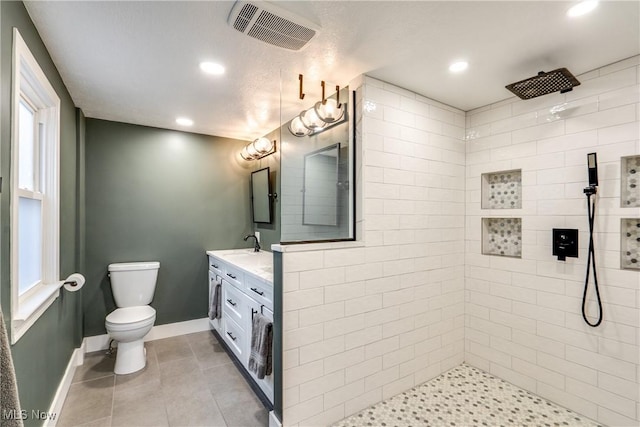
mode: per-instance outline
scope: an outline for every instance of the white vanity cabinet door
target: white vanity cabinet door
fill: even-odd
[[[213,271],[209,271],[208,275],[209,281],[209,300],[207,301],[212,301],[212,296],[215,289],[216,283],[216,275]],[[212,326],[218,333],[222,334],[222,313],[220,313],[220,318],[210,319],[208,320]],[[222,290],[221,288],[219,297],[222,298]],[[210,310],[210,307],[207,309]],[[222,309],[222,303],[221,306]]]
[[[248,314],[247,319],[248,326],[246,330],[247,341],[246,360],[245,365],[246,369],[271,402],[273,402],[274,396],[274,375],[272,374],[262,379],[258,379],[254,373],[248,369],[248,360],[250,355],[251,349],[252,321],[253,314],[262,312],[266,317],[273,321],[273,313],[261,303],[249,297],[246,297],[246,305]]]

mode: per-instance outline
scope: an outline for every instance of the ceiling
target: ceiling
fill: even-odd
[[[175,2],[28,1],[24,2],[74,101],[88,117],[250,140],[277,128],[319,98],[320,80],[343,86],[360,74],[370,75],[466,111],[512,96],[503,86],[534,75],[538,72],[567,66],[574,76],[640,53],[640,1],[602,1],[593,13],[571,20],[565,13],[575,2],[553,1],[522,2],[444,1],[403,2],[399,1],[327,1],[271,2],[320,26],[320,32],[300,51],[287,51],[247,37],[226,24],[234,3],[225,1]],[[220,62],[227,68],[223,76],[204,75],[197,66],[204,60]],[[451,74],[447,66],[459,58],[469,61],[469,69],[462,73]],[[298,73],[305,74],[305,101],[298,100]],[[196,122],[188,129],[174,123],[177,116],[187,116]]]

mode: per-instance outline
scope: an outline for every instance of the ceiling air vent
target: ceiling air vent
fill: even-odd
[[[319,28],[311,22],[292,13],[265,2],[258,2],[236,1],[228,19],[228,24],[242,33],[272,45],[291,50],[301,50],[318,32]]]

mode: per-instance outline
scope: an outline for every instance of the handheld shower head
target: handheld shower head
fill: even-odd
[[[587,156],[588,169],[589,185],[591,187],[598,187],[598,181],[597,158],[597,153],[593,153],[589,153]]]

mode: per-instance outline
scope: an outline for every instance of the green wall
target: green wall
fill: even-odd
[[[83,160],[78,155],[78,146],[83,143],[76,135],[76,109],[47,51],[21,2],[1,1],[0,6],[0,64],[1,95],[0,102],[1,118],[0,167],[3,179],[3,187],[0,196],[0,222],[2,226],[0,237],[0,300],[5,318],[9,323],[11,302],[10,273],[10,208],[11,106],[11,82],[13,27],[17,28],[61,99],[61,132],[60,136],[61,152],[60,273],[63,278],[78,270],[78,242],[85,239],[79,230],[78,206],[81,190],[76,172],[77,167]],[[48,411],[52,400],[74,349],[81,342],[80,325],[82,291],[72,294],[62,291],[60,296],[46,312],[12,348],[22,408],[29,411],[34,410]],[[27,419],[25,425],[39,425],[40,421]]]
[[[250,170],[246,162],[238,161],[238,154],[246,141],[242,141],[87,118],[86,123],[86,254],[87,283],[83,291],[85,336],[105,334],[104,319],[115,307],[107,275],[108,263],[133,261],[157,261],[161,263],[153,305],[157,312],[156,325],[206,317],[208,299],[206,250],[250,247],[242,238],[253,230],[250,213],[249,178]]]

